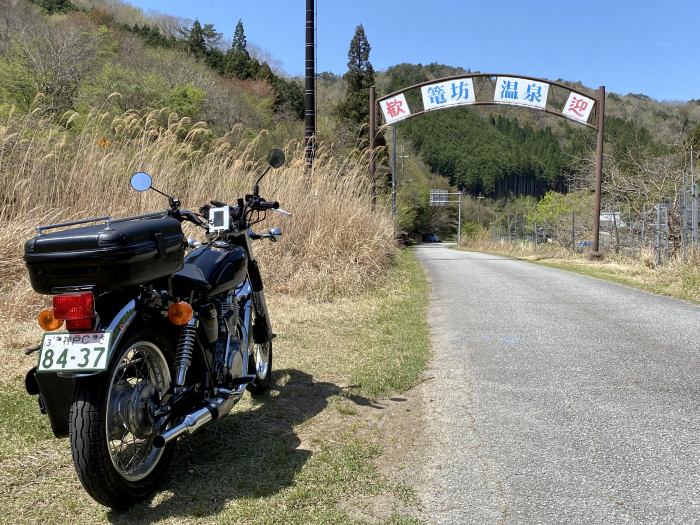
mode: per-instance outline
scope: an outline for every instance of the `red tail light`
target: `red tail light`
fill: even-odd
[[[66,326],[69,331],[74,330],[89,330],[93,328],[94,318],[95,313],[94,308],[94,297],[92,292],[84,292],[82,293],[76,293],[57,295],[53,297],[53,309],[55,319],[66,320]]]
[[[68,320],[66,322],[66,328],[69,332],[78,331],[91,331],[94,327],[94,318],[86,318],[88,319]]]

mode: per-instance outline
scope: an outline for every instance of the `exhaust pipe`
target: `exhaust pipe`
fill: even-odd
[[[208,402],[207,405],[187,415],[181,423],[167,430],[154,438],[153,445],[156,448],[162,448],[179,437],[185,434],[190,434],[212,421],[220,418],[230,412],[233,407],[242,395],[232,391],[226,391],[229,397],[218,397]]]

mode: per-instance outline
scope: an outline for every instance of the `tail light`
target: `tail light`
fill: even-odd
[[[53,297],[53,311],[55,319],[66,321],[66,328],[70,331],[85,330],[89,330],[93,328],[95,315],[94,306],[94,297],[92,292],[83,292],[58,295]]]

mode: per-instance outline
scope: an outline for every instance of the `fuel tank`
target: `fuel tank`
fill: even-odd
[[[208,245],[193,250],[185,259],[185,263],[196,265],[202,272],[206,280],[211,284],[212,288],[208,293],[209,296],[214,296],[239,286],[245,280],[247,273],[247,256],[245,251],[241,246],[219,247]]]

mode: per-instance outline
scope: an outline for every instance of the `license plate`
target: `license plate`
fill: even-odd
[[[109,345],[111,336],[110,332],[97,333],[71,334],[66,333],[46,334],[45,333],[39,357],[38,372],[90,372],[106,370]]]

